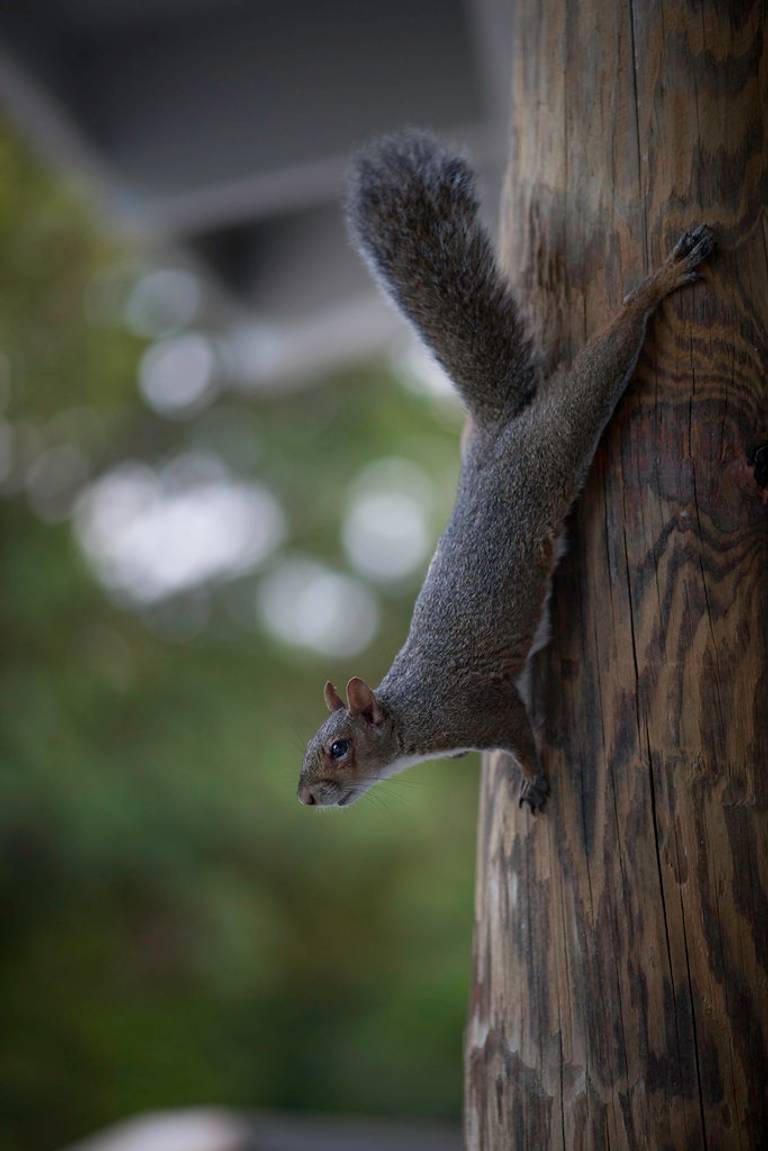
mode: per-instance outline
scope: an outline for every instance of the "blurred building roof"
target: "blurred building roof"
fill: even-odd
[[[49,160],[88,176],[111,215],[202,266],[220,308],[295,335],[302,356],[290,358],[293,372],[315,356],[328,365],[381,348],[397,328],[396,319],[380,302],[345,237],[338,203],[351,148],[366,138],[409,123],[429,126],[468,146],[493,183],[499,173],[507,95],[507,21],[502,0],[258,0],[27,0],[0,8],[0,100]]]
[[[384,346],[396,328],[395,318],[381,305],[345,237],[338,203],[350,150],[367,137],[408,123],[429,126],[465,145],[493,181],[499,174],[507,103],[508,19],[501,0],[258,0],[29,0],[0,8],[0,100],[47,157],[68,170],[86,174],[112,216],[176,250],[203,268],[223,311],[278,327],[308,358],[334,364]]]

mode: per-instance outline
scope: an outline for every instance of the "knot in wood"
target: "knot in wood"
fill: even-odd
[[[748,458],[749,465],[753,468],[755,480],[759,487],[764,488],[768,487],[768,441],[754,449]]]

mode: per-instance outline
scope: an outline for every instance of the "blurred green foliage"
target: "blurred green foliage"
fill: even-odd
[[[350,667],[278,647],[256,630],[243,628],[233,604],[250,602],[258,572],[210,594],[208,626],[193,638],[174,637],[110,602],[87,569],[68,522],[41,522],[28,503],[23,471],[51,443],[76,443],[94,476],[124,457],[154,460],[191,446],[216,447],[239,474],[264,481],[280,496],[292,527],[286,545],[344,567],[338,533],[346,489],[360,467],[379,456],[403,455],[428,470],[452,504],[458,432],[436,420],[428,402],[406,395],[383,370],[354,373],[293,397],[260,402],[229,398],[192,422],[164,421],[141,405],[135,382],[141,342],[119,327],[87,322],[83,302],[93,278],[126,255],[92,223],[83,204],[5,131],[0,133],[0,350],[8,394],[4,418],[18,448],[14,475],[0,491],[0,931],[0,1149],[51,1149],[117,1118],[149,1108],[203,1104],[456,1117],[460,1111],[461,1039],[469,975],[476,771],[474,760],[424,765],[378,789],[349,812],[309,812],[295,802],[302,743],[323,717],[321,682],[359,672],[375,683],[404,637],[415,587],[383,596],[383,626],[374,646]]]

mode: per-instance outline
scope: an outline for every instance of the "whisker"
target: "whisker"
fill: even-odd
[[[289,731],[290,741],[292,745],[301,749],[302,755],[306,746],[307,740],[303,738],[295,728],[293,728]]]
[[[387,797],[396,801],[402,805],[407,805],[410,797],[402,794],[396,790],[390,787],[387,787],[382,794],[387,796]]]
[[[390,815],[390,808],[381,792],[368,791],[363,798],[368,799],[373,806],[379,810],[384,812]]]

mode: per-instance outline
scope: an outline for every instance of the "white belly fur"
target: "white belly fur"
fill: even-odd
[[[443,751],[411,756],[405,756],[400,758],[387,766],[381,774],[380,778],[388,778],[405,770],[418,763],[430,760],[448,758],[476,749],[464,748],[457,748]]]

